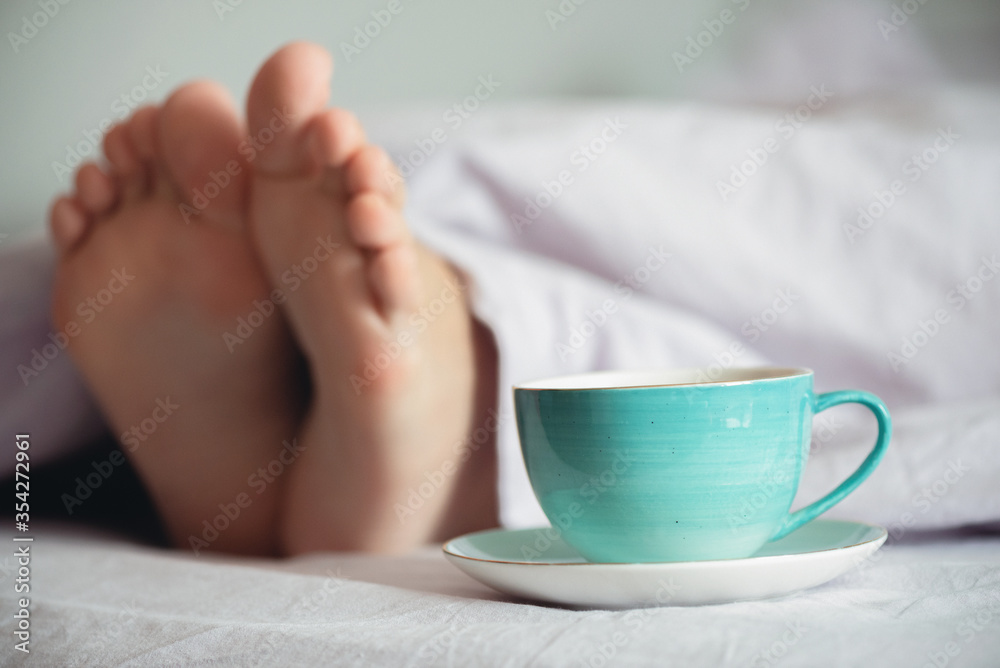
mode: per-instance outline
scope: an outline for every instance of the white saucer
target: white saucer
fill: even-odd
[[[822,584],[853,568],[880,547],[888,537],[885,528],[860,523],[819,519],[811,522],[778,541],[767,544],[754,557],[728,560],[624,564],[587,562],[552,529],[494,530],[473,533],[451,540],[442,547],[446,557],[462,571],[498,591],[522,597],[561,604],[590,607],[633,607],[659,605],[698,605],[777,597]]]

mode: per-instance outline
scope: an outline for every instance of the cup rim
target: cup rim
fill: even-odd
[[[513,391],[570,391],[585,392],[589,391],[650,389],[654,388],[710,386],[719,387],[740,385],[755,382],[779,381],[813,374],[812,369],[800,367],[754,366],[725,368],[717,372],[717,378],[708,377],[709,372],[715,373],[711,367],[624,371],[612,370],[548,377],[514,384]],[[706,376],[701,381],[698,376]],[[638,379],[631,381],[626,378]]]

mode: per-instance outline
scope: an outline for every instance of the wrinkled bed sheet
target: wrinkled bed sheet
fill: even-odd
[[[826,585],[781,599],[689,608],[661,608],[624,611],[564,609],[506,597],[479,584],[450,565],[436,547],[395,558],[323,553],[281,562],[241,559],[211,559],[139,546],[120,539],[51,526],[36,533],[33,562],[32,652],[22,666],[302,666],[588,666],[623,665],[727,667],[732,666],[997,666],[1000,655],[1000,536],[938,536],[884,546],[871,560]],[[0,560],[4,609],[10,605],[11,558]],[[6,614],[0,627],[4,638],[11,638],[13,620]]]

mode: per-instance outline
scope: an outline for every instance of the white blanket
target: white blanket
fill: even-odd
[[[778,600],[699,607],[611,611],[568,610],[507,598],[457,572],[433,547],[404,557],[334,554],[315,555],[281,562],[244,559],[218,560],[150,549],[108,538],[49,527],[40,531],[34,547],[31,657],[15,656],[10,647],[14,620],[4,614],[0,629],[6,641],[0,652],[5,665],[48,666],[512,666],[673,666],[684,667],[945,666],[996,666],[1000,649],[1000,538],[959,537],[884,547],[870,562],[822,587]],[[0,594],[5,610],[13,609],[9,556]]]
[[[443,146],[412,174],[411,216],[420,234],[473,277],[476,310],[497,336],[501,360],[500,412],[511,416],[511,385],[529,378],[596,369],[744,365],[766,362],[813,367],[819,391],[859,387],[884,397],[897,423],[891,450],[880,470],[834,515],[928,528],[1000,520],[1000,350],[1000,188],[1000,95],[995,91],[937,91],[933,96],[844,102],[805,92],[802,108],[750,110],[696,105],[510,109],[476,118],[462,136]],[[862,410],[838,409],[818,418],[812,459],[800,497],[815,499],[848,475],[873,442],[873,421]],[[528,486],[511,418],[500,431],[501,505],[505,524],[519,526],[544,522]],[[391,150],[401,164],[413,163],[423,149],[417,141]]]

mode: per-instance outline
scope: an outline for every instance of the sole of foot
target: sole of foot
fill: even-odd
[[[347,111],[326,108],[333,62],[326,52],[312,44],[296,43],[283,48],[262,65],[249,94],[247,114],[250,135],[268,141],[255,160],[250,207],[251,230],[270,279],[287,297],[284,307],[312,372],[314,394],[299,438],[305,449],[300,461],[290,470],[282,523],[283,548],[290,553],[323,550],[401,551],[420,543],[496,524],[494,456],[491,443],[468,457],[468,439],[494,404],[495,354],[489,333],[472,318],[460,278],[449,264],[413,239],[402,216],[402,183],[385,152],[367,142],[359,121]],[[441,481],[416,510],[406,498],[439,472]],[[444,305],[429,318],[428,305]]]
[[[287,455],[305,404],[301,362],[283,314],[269,299],[272,291],[245,226],[250,170],[237,149],[247,135],[226,93],[213,83],[197,82],[181,87],[160,107],[145,107],[108,132],[103,146],[108,168],[88,164],[78,169],[74,194],[55,201],[51,213],[52,234],[60,253],[52,301],[55,326],[70,335],[71,354],[155,501],[168,531],[178,546],[256,554],[277,554],[282,481],[266,482],[267,468]],[[239,329],[248,319],[260,325]]]

